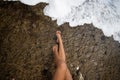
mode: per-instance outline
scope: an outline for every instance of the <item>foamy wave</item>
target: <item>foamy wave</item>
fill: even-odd
[[[100,29],[102,29],[103,33],[107,36],[112,36],[113,34],[114,39],[120,42],[120,9],[119,4],[120,6],[120,0],[19,0],[22,2],[29,5],[35,5],[41,2],[45,2],[50,4],[46,6],[44,10],[44,14],[51,17],[53,20],[57,20],[57,24],[60,25],[66,22],[68,22],[72,28],[78,25],[83,25],[85,23],[93,23],[94,26]]]

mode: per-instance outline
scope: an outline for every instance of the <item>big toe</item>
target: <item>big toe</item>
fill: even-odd
[[[61,37],[61,31],[56,31],[57,41],[58,43],[60,41]]]
[[[56,31],[56,35],[58,36],[61,35],[61,31]]]

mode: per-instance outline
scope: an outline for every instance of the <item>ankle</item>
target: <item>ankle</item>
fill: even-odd
[[[62,68],[67,69],[67,67],[66,63],[62,61],[63,62],[59,62],[57,65],[57,67],[58,67]]]

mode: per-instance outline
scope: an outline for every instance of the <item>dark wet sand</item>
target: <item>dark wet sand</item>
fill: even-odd
[[[0,80],[12,80],[10,79],[14,78],[17,80],[51,80],[53,74],[55,70],[55,66],[52,53],[52,47],[55,43],[54,37],[55,35],[56,30],[60,30],[62,33],[63,41],[65,48],[67,59],[67,63],[70,70],[74,79],[75,80],[79,80],[80,74],[80,72],[83,76],[85,80],[120,80],[120,44],[116,41],[114,41],[112,37],[105,37],[102,31],[96,28],[91,24],[87,24],[73,28],[70,27],[67,23],[62,25],[59,28],[55,21],[52,21],[50,17],[44,16],[44,15],[42,11],[44,7],[47,4],[39,4],[33,7],[30,7],[25,5],[18,2],[13,3],[9,2],[0,2]],[[75,68],[79,67],[79,69],[78,70]]]

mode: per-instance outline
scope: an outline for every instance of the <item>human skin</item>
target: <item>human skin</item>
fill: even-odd
[[[60,31],[56,31],[57,41],[57,43],[60,45],[57,45],[57,44],[53,46],[53,52],[55,60],[56,65],[57,67],[55,73],[53,77],[53,80],[73,80],[69,70],[66,63],[66,58],[63,44],[62,40],[61,33]]]

